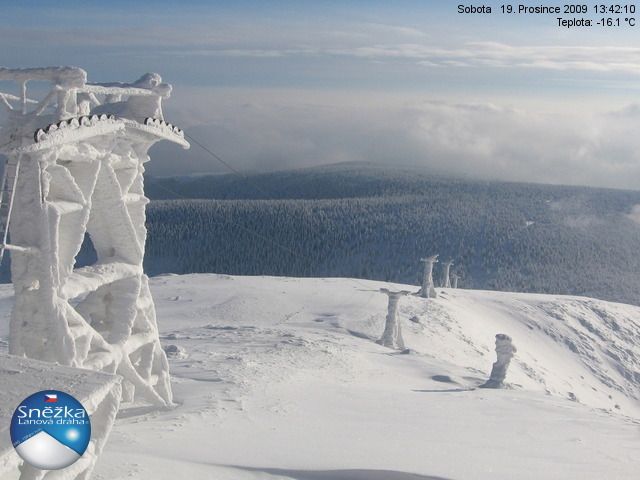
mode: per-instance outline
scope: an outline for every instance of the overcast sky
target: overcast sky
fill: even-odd
[[[436,171],[512,180],[640,188],[640,29],[558,29],[553,17],[457,15],[456,3],[444,0],[393,1],[271,0],[242,1],[154,0],[92,2],[66,0],[3,2],[0,32],[0,64],[5,66],[74,65],[87,69],[91,81],[133,81],[146,71],[157,71],[174,86],[174,94],[166,105],[167,116],[238,169],[265,170],[301,167],[346,161],[367,161],[428,166]],[[148,170],[155,175],[224,171],[196,145],[188,153],[167,145],[157,149]]]

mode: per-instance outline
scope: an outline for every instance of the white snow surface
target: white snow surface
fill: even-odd
[[[458,479],[635,479],[640,465],[640,308],[579,297],[441,289],[437,299],[402,297],[398,311],[408,355],[375,344],[383,331],[388,299],[379,288],[417,291],[419,287],[349,279],[306,279],[210,275],[158,276],[151,281],[163,344],[169,355],[176,409],[155,412],[138,406],[122,411],[96,467],[94,478],[105,479],[315,479],[402,480],[435,478]],[[475,389],[487,379],[495,358],[495,334],[509,334],[519,350],[511,362],[504,390]],[[10,285],[0,288],[0,313],[7,318],[11,306]],[[7,338],[6,325],[3,321],[0,337]]]

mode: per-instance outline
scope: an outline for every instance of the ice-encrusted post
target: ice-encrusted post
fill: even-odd
[[[0,104],[9,111],[7,124],[0,131],[0,152],[8,157],[1,188],[0,225],[2,239],[9,228],[11,244],[0,245],[0,255],[6,249],[12,252],[11,270],[15,293],[15,304],[10,324],[9,349],[11,354],[122,376],[122,400],[164,407],[173,405],[167,358],[160,345],[154,305],[143,266],[146,235],[145,220],[147,199],[144,190],[144,164],[149,160],[148,149],[159,140],[168,140],[185,148],[190,147],[180,129],[164,121],[161,102],[170,95],[171,87],[157,74],[146,74],[134,83],[89,84],[85,70],[74,67],[14,69],[0,68],[0,80],[14,82],[24,87],[22,98],[0,92]],[[97,263],[75,269],[76,257],[84,241],[91,242],[97,255]],[[30,81],[48,82],[52,88],[40,101],[28,98],[27,86]]]
[[[438,255],[437,254],[430,257],[424,258],[420,260],[424,265],[423,277],[422,282],[422,287],[420,291],[420,296],[424,298],[436,298],[437,294],[435,288],[433,278],[433,270],[434,264],[438,262]]]
[[[442,283],[443,288],[451,288],[450,267],[454,264],[453,260],[449,260],[443,264],[444,268],[443,275],[443,285]]]
[[[511,337],[505,334],[496,334],[496,348],[497,360],[493,365],[489,380],[480,387],[483,388],[503,388],[508,369],[510,362],[517,350],[515,346],[513,345]]]
[[[397,317],[398,304],[401,297],[409,294],[411,292],[405,291],[392,291],[383,287],[380,291],[388,296],[388,309],[385,324],[385,328],[382,337],[376,342],[383,346],[399,350],[405,350],[405,346],[401,331],[401,327]]]
[[[452,287],[453,289],[457,289],[458,287],[458,282],[460,277],[456,273],[452,273],[451,275],[452,281]]]

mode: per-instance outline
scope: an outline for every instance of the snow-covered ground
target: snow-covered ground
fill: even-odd
[[[383,286],[401,290],[407,286],[348,279],[305,279],[211,275],[161,276],[151,281],[163,344],[169,353],[177,409],[162,412],[131,408],[122,412],[97,467],[95,479],[271,479],[276,478],[402,480],[425,478],[470,479],[634,479],[640,469],[640,308],[586,298],[442,289],[437,300],[408,297],[401,299],[399,315],[409,354],[392,351],[375,343],[383,331],[387,297],[377,291]],[[495,333],[509,333],[518,349],[507,376],[510,390],[475,389],[486,380],[494,360]],[[0,289],[0,314],[7,316],[12,303],[10,286]],[[5,321],[0,336],[6,339]]]

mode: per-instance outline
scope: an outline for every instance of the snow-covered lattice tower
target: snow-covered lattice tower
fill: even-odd
[[[143,175],[148,149],[157,141],[166,139],[188,149],[182,130],[164,122],[161,101],[170,96],[171,86],[162,82],[158,74],[147,74],[132,84],[88,84],[85,70],[72,67],[30,69],[0,69],[0,81],[13,81],[20,87],[16,95],[0,93],[0,101],[7,110],[7,119],[0,133],[0,152],[6,156],[0,212],[3,241],[1,255],[5,249],[12,251],[12,279],[15,289],[15,307],[11,318],[9,348],[12,354],[73,366],[120,374],[123,378],[123,401],[142,401],[159,406],[172,405],[172,397],[167,360],[159,341],[154,305],[142,266],[146,235]],[[93,265],[75,269],[75,259],[87,234],[97,254],[97,262]],[[46,82],[50,89],[40,102],[26,96],[29,81]]]

